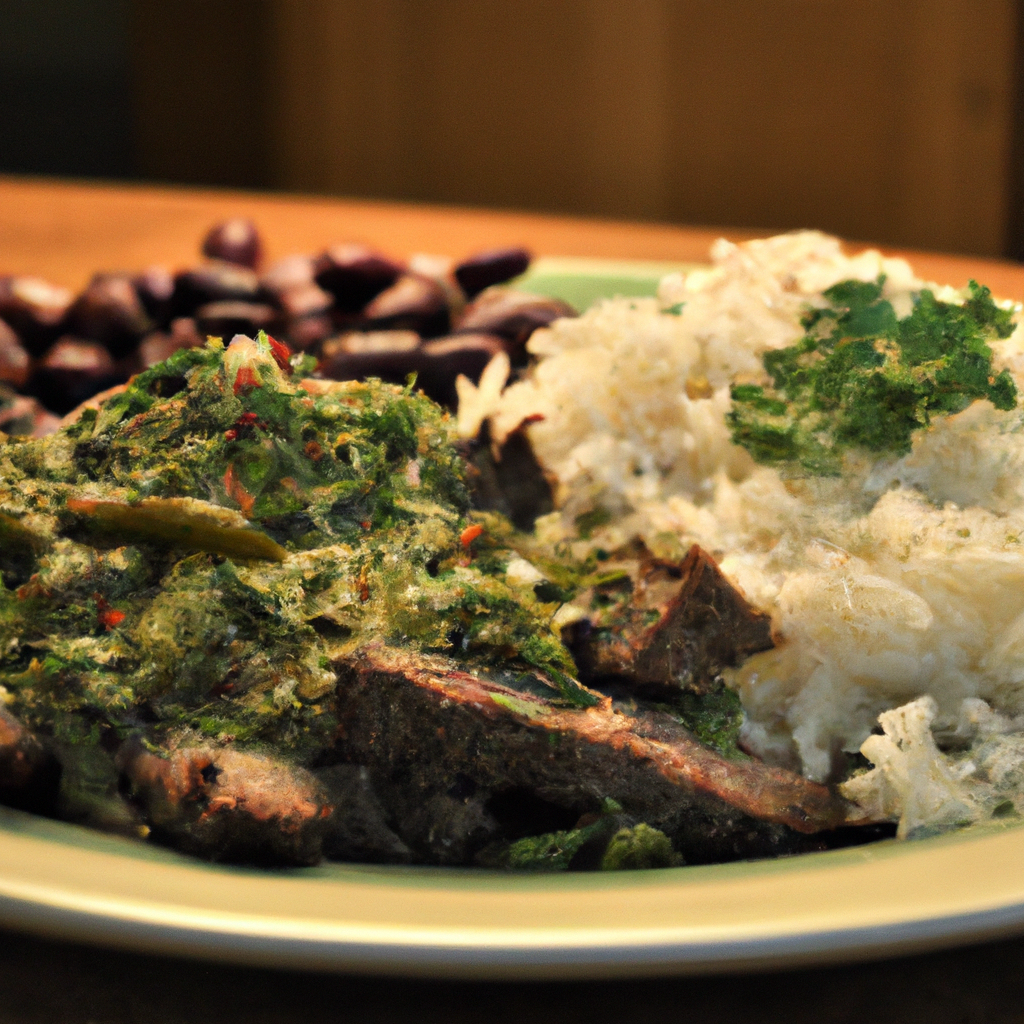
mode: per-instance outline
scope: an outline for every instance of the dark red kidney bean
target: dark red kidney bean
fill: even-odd
[[[31,355],[41,355],[59,335],[66,311],[72,300],[72,294],[69,290],[36,277],[11,275],[0,278],[0,315],[15,332]]]
[[[325,341],[335,333],[335,326],[330,316],[325,314],[314,314],[284,320],[282,335],[294,350],[304,352],[316,352]]]
[[[200,347],[205,343],[205,339],[198,332],[195,321],[191,318],[179,318],[173,321],[168,332],[155,332],[147,336],[140,344],[137,355],[142,368],[148,368],[167,359],[177,351],[184,348]]]
[[[314,258],[306,255],[291,255],[275,262],[260,277],[260,287],[269,294],[276,295],[291,288],[314,284]]]
[[[202,243],[203,256],[256,270],[262,261],[263,245],[258,231],[253,221],[243,218],[234,218],[216,225],[209,230]]]
[[[203,337],[214,336],[221,337],[227,342],[238,333],[252,336],[260,330],[269,330],[277,318],[277,312],[270,306],[263,304],[228,300],[209,303],[202,306],[195,312],[195,322],[198,333]]]
[[[344,244],[332,247],[315,259],[313,268],[315,283],[334,297],[337,310],[342,313],[356,313],[379,294],[392,285],[404,271],[403,266],[384,255],[363,245],[355,244]]]
[[[482,294],[465,308],[454,329],[455,333],[486,333],[499,335],[507,341],[507,350],[514,366],[525,364],[527,357],[525,345],[535,329],[547,326],[556,319],[563,317],[574,317],[578,315],[571,306],[560,300],[511,290],[497,289]]]
[[[333,296],[311,282],[304,285],[294,285],[281,290],[274,296],[276,304],[286,318],[294,318],[326,313],[333,304]]]
[[[27,389],[49,409],[64,414],[94,394],[123,380],[108,349],[100,343],[69,337],[62,337],[47,351],[33,373]]]
[[[406,274],[397,279],[394,284],[379,294],[363,308],[362,314],[367,330],[415,330],[424,337],[434,337],[445,334],[449,328],[449,312],[446,293],[438,282],[419,275]]]
[[[165,325],[170,317],[171,301],[174,290],[174,277],[167,268],[160,266],[152,266],[136,276],[132,281],[138,297],[149,316],[159,325]]]
[[[524,273],[528,268],[532,259],[531,253],[523,247],[509,247],[480,252],[469,257],[455,268],[454,275],[466,296],[471,299],[488,287],[508,281]]]
[[[60,418],[46,410],[35,398],[15,394],[0,386],[0,431],[10,435],[41,437],[57,431],[61,424]]]
[[[30,435],[34,438],[40,438],[55,433],[62,425],[61,418],[43,407],[40,403],[36,402],[32,414],[32,419]]]
[[[87,288],[75,299],[67,311],[64,323],[65,332],[75,337],[97,341],[106,346],[116,358],[126,355],[133,350],[144,335],[153,328],[153,322],[147,314],[130,275],[102,273],[94,276]]]
[[[421,338],[413,331],[397,330],[349,334],[328,340],[323,347],[318,374],[326,378],[337,380],[360,380],[372,376],[395,384],[404,384],[408,375],[421,369],[420,358]]]
[[[416,385],[429,397],[441,404],[453,407],[458,403],[455,381],[460,374],[477,383],[483,370],[493,357],[506,349],[506,341],[498,336],[487,334],[465,334],[435,339],[424,343],[421,352],[421,365]]]
[[[23,388],[29,379],[30,371],[30,359],[28,353],[21,344],[16,334],[4,321],[0,319],[0,382],[5,382],[19,389]]]
[[[212,302],[229,301],[254,302],[259,294],[259,281],[255,272],[249,269],[224,263],[217,263],[181,272],[176,275],[171,303],[171,316],[192,316],[199,307]]]

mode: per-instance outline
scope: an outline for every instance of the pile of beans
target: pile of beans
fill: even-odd
[[[531,255],[519,247],[480,252],[457,264],[443,257],[417,256],[402,262],[361,244],[338,244],[317,255],[291,256],[262,269],[263,242],[251,221],[237,219],[213,226],[201,243],[202,263],[176,273],[156,266],[139,273],[100,272],[79,295],[35,277],[0,275],[0,432],[42,435],[56,429],[60,417],[88,398],[167,358],[178,349],[204,344],[207,336],[253,335],[261,329],[318,360],[317,375],[342,381],[372,376],[402,384],[415,371],[418,387],[437,401],[454,407],[456,377],[461,373],[475,381],[494,354],[505,350],[515,368],[527,365],[526,343],[534,329],[576,312],[563,302],[498,286],[524,273]]]

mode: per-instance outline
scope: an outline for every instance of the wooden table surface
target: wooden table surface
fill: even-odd
[[[339,1020],[365,1022],[422,1021],[455,1024],[486,1019],[496,1024],[636,1020],[642,1024],[676,1023],[685,1017],[710,1022],[848,1022],[956,1024],[1024,1019],[1024,938],[876,963],[765,975],[596,983],[497,984],[383,980],[226,967],[149,955],[115,952],[0,930],[0,1024],[188,1022],[261,1024]],[[174,268],[196,262],[198,241],[209,225],[234,214],[253,217],[264,233],[271,258],[293,252],[313,252],[337,241],[363,240],[399,256],[419,251],[457,256],[504,243],[526,244],[538,254],[692,261],[703,259],[718,231],[661,225],[616,223],[534,215],[153,188],[71,184],[0,178],[0,272],[32,273],[78,288],[98,269],[138,269],[157,262]],[[1024,300],[1024,267],[961,257],[913,254],[914,265],[923,276],[959,286],[975,275],[1000,295]]]
[[[259,225],[271,260],[288,254],[318,252],[332,243],[347,241],[363,241],[399,257],[422,251],[459,257],[484,248],[516,244],[526,245],[538,255],[625,258],[689,262],[705,260],[712,241],[723,235],[733,240],[761,235],[765,232],[611,221],[487,210],[141,186],[81,184],[0,176],[0,273],[34,274],[77,289],[97,270],[138,270],[155,263],[178,268],[197,262],[199,241],[212,223],[234,216],[249,216]],[[923,277],[959,287],[976,275],[998,295],[1024,300],[1024,266],[974,257],[904,252]]]

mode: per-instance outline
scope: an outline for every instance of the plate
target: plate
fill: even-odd
[[[334,864],[306,869],[267,871],[207,864],[163,849],[0,808],[0,926],[123,948],[279,967],[451,977],[592,978],[764,968],[880,957],[1024,932],[1024,826],[993,824],[913,842],[891,841],[786,859],[640,872],[556,875],[515,875],[482,871]],[[683,265],[547,259],[537,261],[521,285],[586,307],[603,294],[653,295],[659,275]]]

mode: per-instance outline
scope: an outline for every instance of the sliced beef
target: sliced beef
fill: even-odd
[[[497,672],[468,672],[449,659],[381,646],[363,649],[355,659],[337,664],[340,722],[337,753],[348,761],[365,764],[382,792],[402,793],[401,803],[414,811],[396,817],[394,828],[406,843],[420,852],[428,842],[432,815],[414,810],[431,807],[439,794],[449,794],[460,779],[473,784],[471,799],[485,806],[488,797],[515,789],[577,816],[599,810],[606,797],[617,801],[624,812],[667,833],[689,864],[782,852],[799,847],[799,836],[842,824],[847,806],[823,786],[754,760],[728,760],[701,744],[667,715],[652,713],[637,717],[616,710],[608,698],[587,709],[571,709],[509,685],[514,676],[498,682]],[[488,837],[487,822],[472,814],[480,844]],[[467,863],[474,851],[469,841],[463,853]]]
[[[60,777],[60,766],[50,751],[18,721],[5,710],[0,709],[0,803],[39,813],[52,813],[58,796]]]
[[[519,531],[531,532],[537,518],[554,510],[552,486],[534,453],[524,423],[509,433],[500,445],[491,444],[489,421],[485,421],[478,437],[460,443],[460,451],[467,464],[467,478],[474,507],[484,511],[496,511],[506,516]]]
[[[338,764],[316,771],[316,777],[325,788],[329,802],[334,809],[328,820],[323,852],[329,859],[373,863],[408,863],[411,859],[411,852],[389,825],[389,817],[374,789],[367,768],[358,765]]]
[[[752,606],[721,572],[713,558],[697,545],[693,545],[682,562],[675,564],[655,558],[641,546],[622,560],[611,559],[603,568],[603,580],[573,602],[588,608],[587,617],[567,628],[564,638],[576,661],[582,681],[592,683],[609,678],[627,681],[641,690],[663,690],[666,686],[706,692],[723,668],[736,665],[750,655],[773,647],[770,617]]]
[[[273,758],[228,747],[179,748],[162,757],[129,740],[118,753],[117,766],[129,781],[131,795],[141,806],[154,836],[185,852],[216,860],[265,864],[313,864],[320,860],[332,810],[322,786],[309,772]]]

